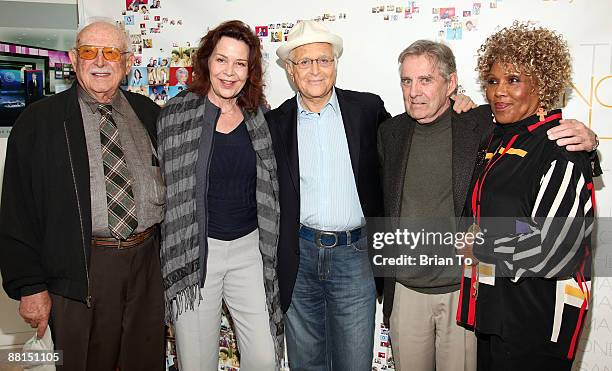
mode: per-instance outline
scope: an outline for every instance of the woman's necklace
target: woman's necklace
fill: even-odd
[[[230,109],[224,111],[224,109],[222,108],[220,108],[222,116],[223,115],[228,115],[233,114],[238,106],[237,104],[232,104]]]

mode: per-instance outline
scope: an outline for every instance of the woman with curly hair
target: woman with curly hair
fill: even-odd
[[[169,101],[160,114],[158,125],[159,154],[167,186],[165,219],[162,225],[161,259],[165,290],[166,321],[175,324],[178,356],[182,370],[217,370],[219,360],[219,336],[223,300],[233,317],[241,358],[241,370],[277,370],[283,354],[283,333],[276,265],[276,255],[279,227],[279,208],[277,170],[268,127],[261,109],[264,104],[262,59],[259,39],[247,25],[240,21],[228,21],[211,30],[202,38],[194,60],[194,80],[188,89]]]
[[[590,282],[590,240],[595,204],[589,159],[586,152],[569,152],[548,139],[546,131],[560,124],[561,110],[554,108],[570,82],[571,61],[567,45],[561,36],[549,30],[519,23],[515,23],[489,37],[479,50],[477,70],[497,125],[487,142],[486,155],[482,162],[469,205],[473,219],[472,231],[485,237],[473,246],[474,262],[481,262],[469,271],[462,287],[463,294],[460,304],[460,319],[475,327],[478,340],[478,370],[570,370],[588,307]]]

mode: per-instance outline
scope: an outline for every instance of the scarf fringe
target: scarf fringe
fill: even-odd
[[[203,300],[200,289],[198,284],[193,284],[178,292],[174,298],[168,298],[165,302],[165,322],[169,325],[173,325],[179,316],[187,310],[195,310],[196,306]]]

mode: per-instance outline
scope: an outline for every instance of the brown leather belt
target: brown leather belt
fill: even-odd
[[[92,245],[103,247],[122,249],[130,248],[143,243],[145,241],[152,236],[153,236],[156,230],[156,226],[153,226],[140,233],[132,234],[127,240],[119,240],[113,237],[98,237],[92,236]]]

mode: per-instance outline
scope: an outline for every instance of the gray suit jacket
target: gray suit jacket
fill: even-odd
[[[493,127],[491,117],[491,111],[489,105],[483,105],[466,113],[458,114],[453,111],[451,116],[452,134],[452,180],[455,215],[460,218],[463,212],[472,179],[480,145],[489,135]],[[389,217],[400,217],[400,212],[404,182],[412,138],[415,127],[418,123],[405,112],[384,122],[378,130],[378,148],[381,167],[381,174],[384,202],[384,216]],[[384,299],[383,312],[386,318],[390,316],[393,304],[395,281],[395,277],[386,277],[384,285]]]

